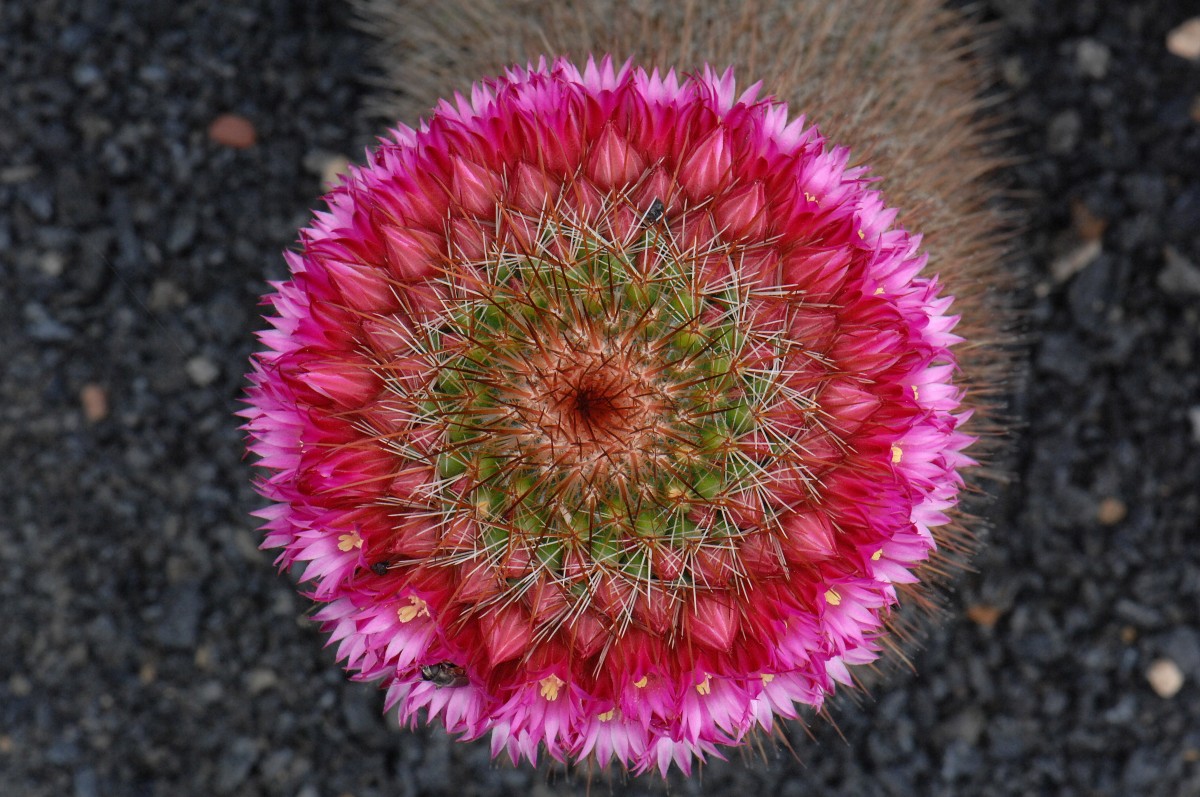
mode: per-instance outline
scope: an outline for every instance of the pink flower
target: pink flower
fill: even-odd
[[[736,91],[731,72],[679,78],[605,60],[578,68],[562,60],[515,69],[441,105],[419,129],[400,128],[332,193],[289,260],[293,275],[269,299],[274,311],[254,364],[246,428],[263,467],[265,547],[280,549],[279,566],[301,563],[324,630],[355,677],[380,681],[404,721],[423,711],[469,739],[489,734],[494,755],[616,762],[635,771],[681,769],[823,700],[880,652],[880,638],[956,504],[966,457],[949,298],[925,275],[919,237],[901,230],[862,170],[779,103]]]

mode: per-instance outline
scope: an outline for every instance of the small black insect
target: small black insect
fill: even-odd
[[[663,217],[665,213],[665,205],[661,199],[655,198],[646,212],[643,217],[643,225],[648,226],[652,225],[660,221]]]
[[[372,564],[371,569],[374,574],[378,576],[384,576],[387,572],[389,568],[389,562],[382,560]]]
[[[420,667],[421,676],[422,680],[434,683],[438,688],[449,687],[456,687],[468,684],[469,680],[464,669],[450,661],[444,661],[434,665],[424,665]]]

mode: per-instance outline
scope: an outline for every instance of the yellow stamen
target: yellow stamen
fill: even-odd
[[[565,681],[552,674],[540,680],[540,695],[547,700],[552,701],[556,700],[559,695],[560,688],[565,685]]]
[[[865,240],[865,233],[861,229],[857,231],[857,234],[860,239]]]
[[[919,393],[918,386],[914,385],[911,388],[914,399],[919,399]]]
[[[634,682],[634,686],[639,689],[643,688],[647,685],[648,681],[648,676],[644,676],[638,680]]]
[[[775,678],[775,674],[765,673],[761,675],[761,679],[763,684],[768,684],[772,682]]]
[[[818,201],[813,194],[806,192],[804,194],[806,201],[815,203]]]
[[[700,683],[696,684],[696,691],[701,695],[707,695],[711,693],[711,676],[706,673],[703,680]]]
[[[420,616],[430,616],[427,602],[416,596],[409,596],[410,605],[406,606],[402,606],[397,609],[397,615],[401,623],[408,623]]]
[[[896,444],[891,445],[891,460],[893,464],[899,463],[901,461],[903,454],[902,448]]]
[[[871,556],[871,561],[879,561],[881,558],[883,553],[882,549],[875,551]]]
[[[827,604],[834,606],[840,605],[842,595],[832,588],[826,591],[825,596]]]
[[[343,552],[348,552],[353,549],[360,548],[363,546],[363,540],[357,531],[357,529],[348,533],[343,534],[339,536],[338,549]]]
[[[598,716],[599,721],[604,722],[608,722],[612,720],[615,715],[615,710],[609,710],[609,711],[602,713]]]

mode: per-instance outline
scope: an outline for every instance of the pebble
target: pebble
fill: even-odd
[[[195,701],[204,705],[210,705],[220,702],[225,693],[225,690],[220,681],[208,681],[195,688],[193,693]]]
[[[338,185],[344,175],[348,174],[351,163],[347,157],[338,155],[328,161],[321,172],[322,185],[326,190],[330,190]]]
[[[23,308],[25,318],[27,322],[26,331],[30,338],[42,342],[68,342],[74,337],[74,332],[71,328],[50,316],[45,307],[37,302],[29,302]]]
[[[940,729],[944,732],[948,739],[962,741],[973,747],[977,745],[987,725],[987,718],[982,710],[972,706],[967,708],[943,722]]]
[[[1113,322],[1116,318],[1113,313],[1114,304],[1120,302],[1114,294],[1115,279],[1114,270],[1115,257],[1109,256],[1099,256],[1071,280],[1068,290],[1068,305],[1079,326],[1095,334],[1116,336],[1120,329],[1114,329]]]
[[[1052,276],[1058,284],[1064,283],[1077,273],[1084,269],[1099,257],[1103,250],[1099,237],[1079,244],[1052,262],[1050,268]]]
[[[147,301],[147,307],[151,312],[160,313],[186,305],[189,299],[188,294],[182,290],[179,286],[167,279],[159,279],[152,284]]]
[[[1075,335],[1061,333],[1049,333],[1044,336],[1034,362],[1041,371],[1059,376],[1072,385],[1081,386],[1087,382],[1089,370],[1089,358],[1087,349]]]
[[[247,690],[252,694],[257,694],[274,687],[278,682],[278,675],[272,670],[264,668],[255,668],[245,675],[245,685]]]
[[[1167,49],[1173,54],[1185,59],[1194,60],[1200,59],[1200,17],[1194,17],[1184,22],[1170,31],[1167,36],[1166,43]]]
[[[98,797],[100,793],[98,786],[98,779],[95,769],[89,767],[85,767],[75,773],[73,779],[74,797]]]
[[[201,645],[195,649],[193,657],[193,662],[196,668],[203,671],[207,671],[213,669],[215,663],[213,649],[208,645]]]
[[[1162,621],[1161,614],[1152,608],[1127,598],[1120,598],[1113,607],[1118,617],[1131,623],[1135,626],[1142,629],[1151,628],[1160,625]]]
[[[276,782],[286,774],[295,758],[295,752],[286,748],[271,752],[264,759],[259,767],[259,773],[269,782]]]
[[[1156,754],[1153,748],[1145,747],[1134,751],[1125,762],[1122,778],[1123,793],[1128,794],[1146,794],[1153,793],[1154,787],[1161,783],[1164,769],[1164,763]]]
[[[90,64],[81,64],[72,71],[72,77],[77,86],[84,88],[88,88],[100,82],[103,77],[103,73],[97,66]]]
[[[215,118],[210,124],[208,131],[209,138],[214,142],[220,145],[236,149],[244,149],[253,146],[257,141],[257,133],[253,124],[246,118],[235,114],[227,113]]]
[[[1103,235],[1108,225],[1108,221],[1104,217],[1094,214],[1084,201],[1077,199],[1071,203],[1071,213],[1072,229],[1080,240],[1084,242],[1098,241]]]
[[[138,78],[145,82],[159,84],[168,82],[170,78],[170,72],[162,66],[157,64],[149,64],[142,67],[138,70]]]
[[[1181,690],[1184,683],[1184,674],[1176,663],[1170,659],[1163,658],[1153,661],[1146,672],[1146,678],[1154,692],[1162,698],[1172,698]]]
[[[967,615],[970,620],[980,626],[986,628],[990,628],[994,627],[1003,614],[1003,611],[997,607],[985,604],[975,604],[967,608]]]
[[[166,647],[182,649],[193,649],[198,641],[200,621],[204,606],[203,597],[197,585],[188,585],[169,589],[164,595],[161,603],[163,614],[154,630],[156,640]]]
[[[212,359],[199,354],[189,359],[184,367],[193,384],[199,387],[206,387],[212,384],[220,375],[220,368]]]
[[[219,759],[213,786],[214,790],[219,794],[233,794],[248,776],[260,754],[259,747],[255,740],[247,737],[238,737],[233,740]]]
[[[1097,519],[1102,525],[1109,526],[1116,525],[1126,518],[1128,511],[1126,504],[1118,498],[1114,497],[1106,497],[1100,503],[1097,509]]]
[[[1200,269],[1171,245],[1163,248],[1163,255],[1166,265],[1159,273],[1157,279],[1158,287],[1169,295],[1200,295]]]
[[[330,190],[338,185],[341,177],[348,173],[351,162],[347,157],[341,154],[322,150],[315,150],[306,154],[303,159],[302,164],[306,171],[320,177],[324,190]]]
[[[32,691],[32,684],[26,677],[20,674],[13,674],[8,681],[8,686],[9,690],[14,696],[21,697],[29,695]]]
[[[79,396],[85,419],[90,423],[96,423],[106,418],[109,412],[108,396],[104,387],[96,383],[88,383],[81,388]]]
[[[65,258],[60,252],[47,252],[38,260],[38,266],[42,273],[49,277],[56,278],[63,274],[65,265]]]
[[[1019,89],[1027,85],[1029,81],[1029,77],[1023,63],[1019,57],[1013,56],[1004,60],[1001,67],[1001,74],[1004,81],[1007,85],[1015,89]]]
[[[1051,154],[1063,155],[1071,153],[1075,148],[1079,140],[1082,130],[1082,120],[1078,111],[1071,108],[1058,113],[1050,120],[1047,130],[1047,148]]]
[[[198,224],[194,215],[188,214],[182,216],[175,221],[165,243],[167,251],[172,254],[178,254],[188,248],[192,243],[196,236]]]
[[[1161,213],[1166,203],[1169,189],[1162,175],[1151,171],[1127,175],[1119,182],[1123,196],[1133,208],[1156,213]]]
[[[1081,74],[1094,79],[1103,79],[1107,73],[1110,57],[1110,52],[1107,46],[1100,42],[1093,39],[1084,39],[1077,45],[1076,56],[1076,62]]]
[[[156,680],[158,675],[156,666],[151,662],[143,662],[138,671],[138,681],[144,685],[152,684]]]
[[[13,184],[17,184],[31,180],[38,175],[40,171],[38,166],[30,164],[26,165],[18,165],[0,168],[0,185]]]
[[[1106,722],[1119,726],[1127,725],[1135,719],[1137,710],[1137,701],[1134,695],[1127,693],[1120,698],[1115,705],[1105,711],[1103,715]]]

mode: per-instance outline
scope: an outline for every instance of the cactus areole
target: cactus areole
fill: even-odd
[[[266,548],[279,549],[278,565],[296,565],[341,661],[360,679],[380,681],[403,721],[423,715],[470,739],[490,734],[493,754],[619,763],[635,771],[681,769],[823,700],[880,652],[890,617],[913,589],[959,496],[970,438],[962,431],[950,303],[924,265],[919,236],[900,228],[863,171],[781,103],[736,90],[732,73],[658,74],[604,59],[579,68],[561,59],[515,69],[441,105],[417,128],[400,127],[332,192],[288,258],[292,277],[275,286],[244,413],[252,451],[261,459]]]

